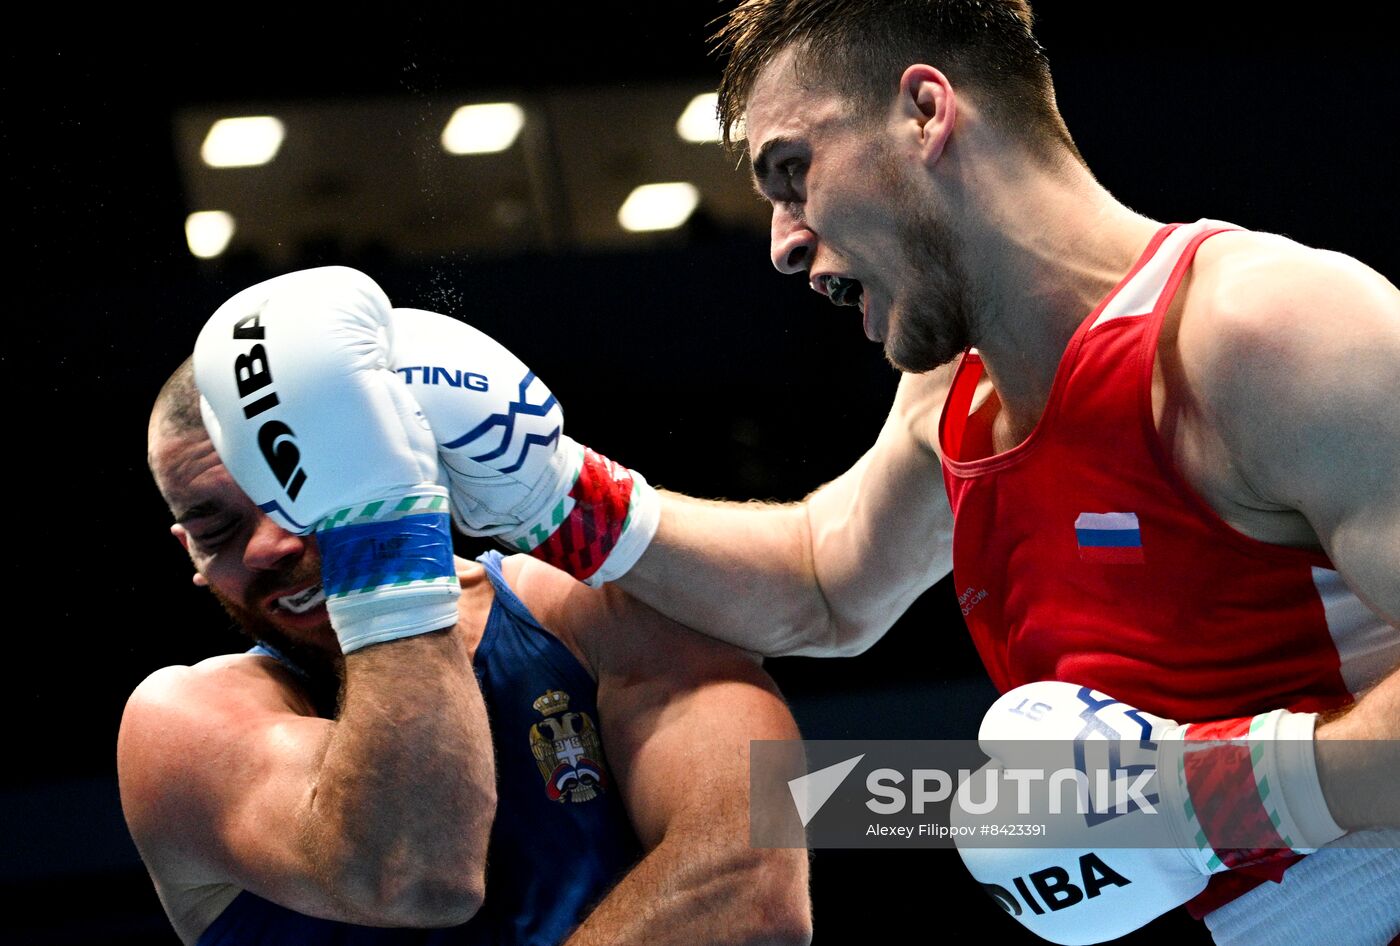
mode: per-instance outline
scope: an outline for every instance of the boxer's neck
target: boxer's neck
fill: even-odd
[[[1043,412],[1061,356],[1070,339],[1084,318],[1121,279],[1161,225],[1131,211],[1113,198],[1081,165],[1050,167],[1030,161],[1019,167],[994,166],[982,173],[1006,179],[985,181],[977,188],[979,210],[966,243],[967,263],[976,297],[976,343],[1012,428],[1029,432]]]

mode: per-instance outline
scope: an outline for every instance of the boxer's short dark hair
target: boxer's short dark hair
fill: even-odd
[[[876,113],[888,104],[906,67],[921,61],[941,70],[955,86],[973,90],[984,115],[999,128],[1022,135],[1034,153],[1062,155],[1065,150],[1083,162],[1057,109],[1048,60],[1032,29],[1033,15],[1027,0],[744,0],[731,11],[713,37],[716,53],[727,57],[719,90],[719,116],[726,146],[735,146],[736,130],[761,69],[784,49],[796,46],[798,75],[806,83],[830,88],[852,98],[860,108]]]
[[[182,436],[206,431],[199,407],[199,396],[195,381],[192,355],[177,368],[161,387],[154,404],[153,413],[159,414],[164,430]]]

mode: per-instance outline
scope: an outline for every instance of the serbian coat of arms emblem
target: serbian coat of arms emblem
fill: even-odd
[[[531,727],[529,735],[531,748],[544,781],[547,796],[553,801],[581,803],[595,798],[605,790],[607,781],[603,761],[601,741],[596,726],[587,713],[568,710],[570,698],[566,692],[550,689],[531,704],[544,717]]]

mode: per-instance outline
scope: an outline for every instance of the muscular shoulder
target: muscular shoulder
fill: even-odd
[[[1343,254],[1309,248],[1282,237],[1255,233],[1228,233],[1206,240],[1196,258],[1174,345],[1184,379],[1206,422],[1222,437],[1244,473],[1264,494],[1294,506],[1286,481],[1291,462],[1324,453],[1328,434],[1378,411],[1387,411],[1400,377],[1400,300],[1394,287],[1369,267]],[[1318,450],[1293,450],[1305,434]]]
[[[269,657],[242,654],[213,657],[192,666],[170,666],[152,673],[133,691],[124,711],[118,738],[118,773],[124,811],[132,831],[143,852],[173,830],[179,819],[170,817],[175,809],[195,817],[202,773],[213,769],[218,759],[239,742],[242,733],[253,721],[277,716],[302,717],[315,715],[311,701],[290,672]]]
[[[1196,329],[1214,340],[1215,347],[1265,344],[1266,350],[1287,343],[1310,330],[1339,328],[1319,323],[1322,316],[1352,320],[1365,317],[1369,308],[1394,304],[1395,288],[1371,268],[1345,254],[1308,247],[1278,235],[1242,231],[1217,235],[1203,243],[1192,266],[1190,298],[1183,313],[1182,330]]]
[[[131,721],[147,722],[152,717],[180,716],[192,713],[206,717],[211,713],[240,710],[255,706],[307,715],[314,714],[311,702],[293,674],[271,657],[252,654],[230,654],[209,658],[192,666],[169,666],[151,673],[132,693],[124,713],[124,727]]]

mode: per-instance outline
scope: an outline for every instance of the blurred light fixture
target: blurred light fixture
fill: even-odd
[[[270,115],[219,119],[211,126],[201,146],[201,157],[208,166],[219,168],[256,166],[270,162],[276,155],[284,139],[285,131],[282,122]]]
[[[638,187],[631,192],[618,211],[618,221],[627,231],[640,232],[673,229],[682,225],[692,214],[699,202],[699,189],[686,181],[643,185]]]
[[[235,230],[235,222],[231,215],[222,211],[201,211],[188,215],[185,224],[185,233],[190,252],[195,256],[202,259],[209,259],[221,255],[227,247]]]
[[[718,98],[717,93],[712,92],[695,96],[685,108],[676,123],[676,131],[683,140],[694,143],[720,142],[721,138],[719,121],[717,116]]]
[[[524,124],[524,111],[518,104],[506,102],[462,106],[455,111],[442,132],[441,140],[444,150],[451,154],[478,154],[504,151],[512,145]]]

